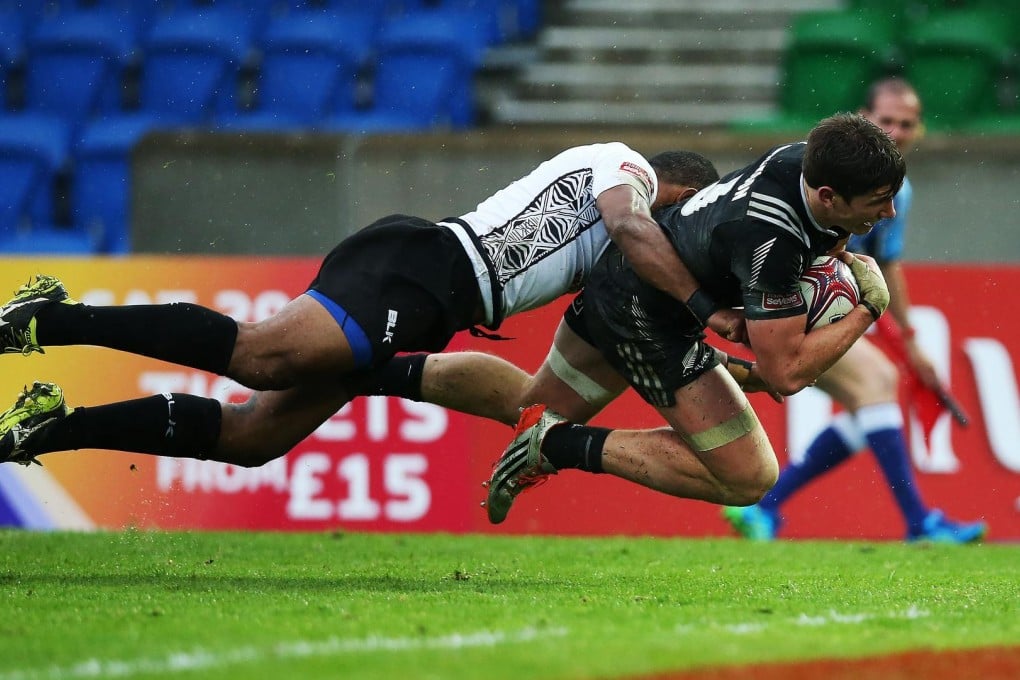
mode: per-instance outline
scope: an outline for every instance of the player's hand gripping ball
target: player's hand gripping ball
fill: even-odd
[[[807,314],[807,331],[838,321],[848,315],[860,302],[861,293],[856,280],[849,266],[836,257],[822,256],[815,259],[799,279],[800,288],[808,309]]]

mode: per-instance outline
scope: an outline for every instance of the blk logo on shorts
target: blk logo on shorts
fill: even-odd
[[[387,315],[387,321],[385,330],[385,334],[382,340],[383,343],[393,343],[394,330],[397,322],[398,314],[397,310],[389,309]]]

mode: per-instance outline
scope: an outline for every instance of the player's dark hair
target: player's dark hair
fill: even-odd
[[[677,150],[662,152],[648,159],[660,183],[668,183],[692,187],[699,190],[719,180],[719,174],[710,160],[701,154],[691,151]]]
[[[883,130],[859,114],[839,113],[822,120],[809,134],[802,166],[805,181],[811,188],[830,187],[846,200],[869,193],[887,186],[887,197],[892,197],[900,190],[906,171],[905,163],[895,144]]]

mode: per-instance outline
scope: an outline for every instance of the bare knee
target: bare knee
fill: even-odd
[[[744,506],[756,503],[775,485],[779,475],[779,464],[769,439],[759,424],[744,436],[723,447],[714,451],[707,452],[708,456],[718,456],[718,461],[712,468],[719,487],[722,504]]]
[[[748,466],[739,477],[731,480],[725,485],[726,505],[745,506],[754,504],[760,501],[775,484],[778,479],[779,471],[779,466],[775,456],[763,457],[753,466]]]

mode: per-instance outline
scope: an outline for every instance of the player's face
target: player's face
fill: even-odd
[[[873,108],[862,112],[866,118],[884,130],[894,142],[902,154],[912,148],[921,130],[920,111],[920,103],[918,97],[912,92],[906,93],[882,92],[875,97]]]
[[[890,193],[890,187],[886,186],[864,195],[855,196],[851,200],[847,201],[837,194],[833,195],[831,206],[831,222],[856,235],[867,234],[879,220],[894,217],[896,213]]]

